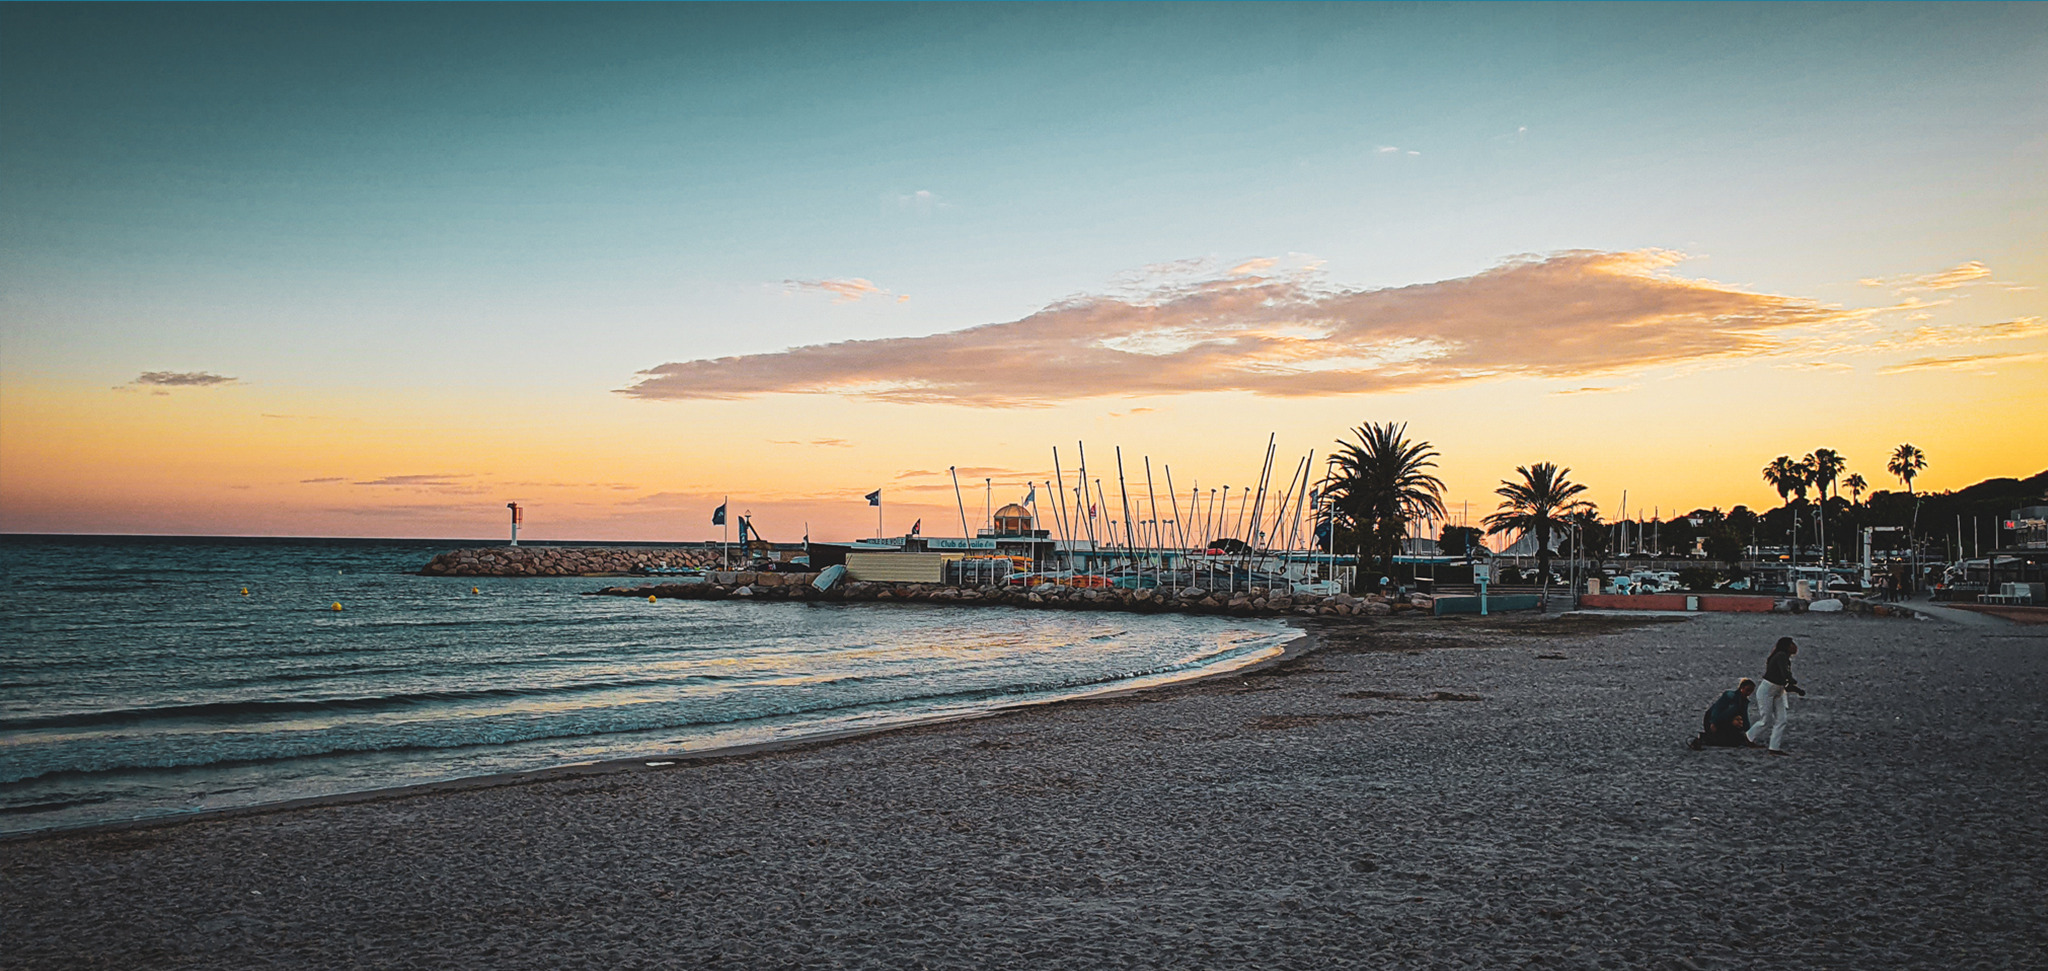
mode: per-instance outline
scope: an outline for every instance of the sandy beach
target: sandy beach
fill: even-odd
[[[820,968],[1175,967],[2023,968],[2048,966],[2048,630],[1973,615],[1911,621],[1820,615],[1703,615],[1686,618],[1469,618],[1450,621],[1308,622],[1314,651],[1248,676],[704,763],[547,778],[0,842],[0,964],[17,968],[244,967]],[[1803,642],[1786,756],[1684,748],[1706,704],[1739,676],[1758,676],[1771,641],[1784,633]]]

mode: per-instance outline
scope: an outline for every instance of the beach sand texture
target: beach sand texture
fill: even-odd
[[[1679,621],[1515,618],[1315,626],[1321,649],[1272,670],[1115,700],[1078,703],[712,763],[569,777],[0,843],[0,962],[18,968],[176,967],[817,968],[1173,967],[2042,968],[2048,956],[2048,638],[2040,627],[1824,616],[1705,615]],[[1787,756],[1684,749],[1706,704],[1740,675],[1756,676],[1779,634],[1802,640]]]

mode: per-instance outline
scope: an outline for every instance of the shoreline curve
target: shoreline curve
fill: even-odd
[[[401,800],[426,795],[475,791],[569,779],[598,777],[633,771],[660,772],[748,759],[769,754],[822,748],[909,730],[1001,717],[1063,705],[1109,701],[1170,690],[1278,667],[1312,653],[1322,645],[1313,632],[1295,623],[1296,636],[1275,646],[1272,652],[1240,665],[1153,685],[1112,687],[1050,699],[1022,701],[975,712],[932,715],[887,725],[846,729],[781,739],[679,752],[579,762],[537,768],[302,797],[278,801],[0,834],[0,847],[41,841],[163,828],[292,811]],[[671,762],[656,767],[649,762]]]

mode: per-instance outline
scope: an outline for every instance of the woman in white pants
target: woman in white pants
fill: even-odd
[[[1759,742],[1768,731],[1770,752],[1775,755],[1785,755],[1781,745],[1789,709],[1789,694],[1805,695],[1790,671],[1790,658],[1797,653],[1797,645],[1791,637],[1781,637],[1767,660],[1764,676],[1756,696],[1759,707],[1759,717],[1746,735],[1752,744]]]

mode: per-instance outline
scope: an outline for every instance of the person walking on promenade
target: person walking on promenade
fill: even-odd
[[[1751,743],[1759,742],[1768,731],[1770,754],[1785,755],[1781,745],[1789,709],[1789,694],[1805,695],[1792,674],[1790,666],[1791,658],[1797,651],[1797,645],[1791,637],[1781,637],[1768,658],[1762,684],[1758,691],[1759,717],[1746,736]]]

